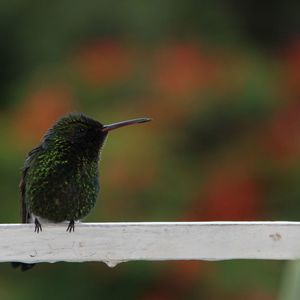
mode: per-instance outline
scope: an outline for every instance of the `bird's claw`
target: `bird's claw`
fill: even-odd
[[[69,223],[66,231],[70,233],[73,231],[73,233],[75,228],[75,224],[74,220],[71,220]]]
[[[34,232],[39,233],[41,230],[42,232],[42,227],[40,223],[36,217],[35,220],[35,228]]]

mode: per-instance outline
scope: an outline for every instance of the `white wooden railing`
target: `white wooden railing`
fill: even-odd
[[[155,222],[151,223],[81,223],[75,225],[75,232],[70,233],[66,232],[66,224],[48,225],[43,225],[43,231],[38,234],[34,232],[34,224],[0,224],[0,261],[4,262],[11,261],[18,261],[32,263],[65,261],[70,262],[101,261],[112,267],[122,262],[138,260],[211,260],[248,259],[277,259],[292,260],[300,258],[300,222]]]
[[[157,261],[162,260],[216,260],[249,259],[295,260],[300,259],[300,222],[152,222],[148,223],[139,222],[135,223],[79,223],[75,225],[75,232],[66,232],[67,224],[43,224],[43,232],[35,233],[33,224],[0,224],[0,262],[9,262],[14,261],[30,263],[48,262],[52,263],[60,261],[72,262],[101,261],[112,267],[122,262],[137,260]],[[300,292],[300,261],[287,263],[284,279],[279,295],[279,300],[298,300]]]

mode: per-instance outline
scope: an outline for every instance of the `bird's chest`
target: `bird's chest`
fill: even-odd
[[[90,161],[84,158],[74,161],[66,159],[56,162],[47,169],[43,165],[36,165],[34,169],[29,175],[28,182],[30,182],[27,187],[27,201],[31,209],[36,215],[59,222],[63,220],[78,219],[85,217],[94,206],[96,201],[99,190],[98,175],[98,165],[97,161]]]
[[[73,193],[79,193],[81,201],[85,202],[84,198],[88,201],[93,201],[96,194],[98,193],[99,189],[98,170],[98,166],[97,162],[90,162],[84,159],[83,158],[80,162],[73,167],[71,172],[68,175],[69,181],[64,182],[66,187]]]

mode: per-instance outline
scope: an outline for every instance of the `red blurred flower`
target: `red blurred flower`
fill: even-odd
[[[212,274],[214,270],[213,266],[206,262],[202,261],[192,261],[181,260],[172,262],[171,268],[171,272],[169,276],[169,280],[179,289],[190,288],[200,280],[204,275],[207,279]]]
[[[262,200],[260,187],[256,180],[245,170],[237,168],[231,168],[229,167],[224,169],[219,168],[210,176],[203,188],[203,191],[197,196],[194,209],[191,214],[199,220],[199,216],[202,220],[215,221],[244,220],[255,220],[259,216],[261,209],[261,202]]]
[[[178,42],[172,45],[163,47],[154,54],[153,69],[151,74],[152,94],[145,99],[141,99],[141,110],[149,112],[147,113],[157,121],[152,126],[159,128],[170,127],[175,128],[183,125],[190,115],[191,111],[198,109],[202,102],[200,98],[200,94],[204,88],[210,85],[215,77],[216,71],[216,63],[208,55],[203,52],[195,42],[190,41],[188,42]]]
[[[182,42],[173,46],[167,47],[159,50],[154,60],[154,66],[153,79],[154,85],[161,93],[173,96],[189,95],[200,89],[209,82],[213,74],[214,67],[210,58],[201,51],[197,45],[192,42]]]
[[[300,39],[298,39],[294,41],[284,50],[283,55],[283,64],[284,70],[283,68],[283,73],[285,76],[285,81],[287,85],[287,91],[289,95],[296,96],[300,96],[300,43]]]
[[[263,136],[263,143],[267,152],[275,158],[285,162],[293,162],[294,160],[299,158],[300,154],[300,102],[291,102],[288,106],[281,109],[275,116],[271,121],[266,131]]]
[[[53,86],[38,89],[34,91],[26,98],[24,102],[16,112],[13,119],[13,126],[18,137],[16,140],[21,144],[27,144],[38,141],[47,129],[60,117],[73,109],[73,99],[69,88],[62,86]]]
[[[134,62],[133,61],[133,56],[130,50],[124,47],[119,41],[109,40],[103,40],[101,41],[97,41],[83,48],[78,54],[75,59],[75,67],[78,69],[83,80],[94,86],[98,86],[109,85],[127,79],[130,75],[132,71]]]

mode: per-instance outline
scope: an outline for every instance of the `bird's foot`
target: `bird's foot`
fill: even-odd
[[[42,231],[42,227],[40,223],[36,217],[34,223],[35,221],[35,230],[33,230],[37,233],[40,233],[38,232]]]
[[[70,222],[69,223],[66,231],[70,232],[70,234],[73,230],[73,233],[75,228],[75,224],[74,220],[70,220]]]

